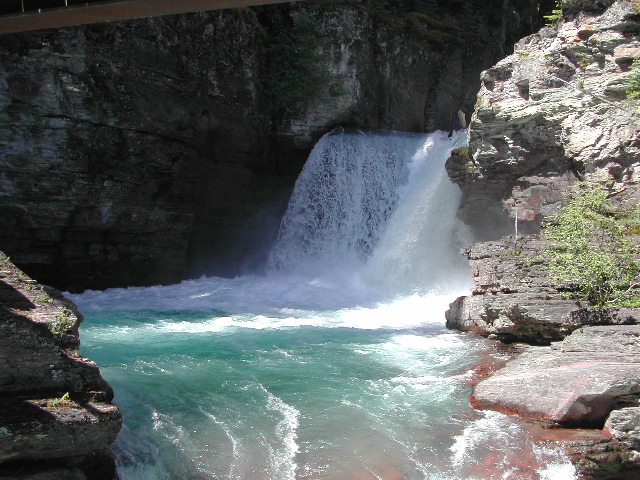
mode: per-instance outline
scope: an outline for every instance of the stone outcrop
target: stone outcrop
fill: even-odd
[[[537,232],[543,217],[554,212],[567,186],[579,178],[612,179],[618,189],[640,180],[640,125],[636,111],[625,102],[626,83],[633,59],[640,57],[640,14],[632,0],[594,2],[572,1],[563,3],[568,18],[518,42],[514,53],[481,74],[482,85],[470,127],[469,148],[458,150],[446,164],[451,178],[461,186],[464,193],[460,215],[483,239],[494,239],[510,231],[517,214],[521,232]],[[590,11],[582,11],[588,5]]]
[[[427,13],[386,11],[383,2],[320,2],[182,15],[0,37],[0,246],[25,270],[43,282],[68,290],[175,282],[189,275],[208,273],[230,276],[259,265],[273,240],[292,185],[316,139],[336,126],[417,131],[458,128],[457,110],[472,111],[479,72],[503,57],[517,39],[536,28],[540,14],[537,0],[482,2],[423,2]],[[315,80],[304,84],[311,71]]]
[[[74,304],[65,298],[56,290],[39,284],[14,266],[6,256],[0,252],[0,394],[2,401],[0,412],[0,477],[18,480],[37,478],[111,480],[116,477],[115,464],[109,448],[120,430],[121,420],[119,409],[110,403],[113,397],[112,389],[100,375],[97,365],[79,354],[78,327],[82,319]]]
[[[475,407],[495,409],[562,426],[604,428],[604,438],[577,438],[568,430],[565,447],[582,478],[603,479],[635,479],[640,473],[640,438],[638,429],[640,418],[640,325],[624,326],[584,327],[574,332],[563,341],[548,347],[530,347],[500,370],[476,385],[472,398]]]
[[[553,280],[545,268],[541,252],[546,243],[539,233],[542,220],[555,212],[569,186],[582,179],[607,181],[613,194],[632,204],[640,201],[640,125],[637,112],[626,99],[626,83],[633,60],[640,57],[640,14],[637,3],[629,0],[563,1],[564,19],[516,43],[514,53],[481,74],[482,85],[470,127],[469,147],[454,151],[446,166],[450,176],[464,191],[459,215],[482,241],[465,250],[476,283],[472,295],[455,300],[447,314],[447,326],[511,342],[526,342],[522,353],[475,387],[472,402],[479,408],[491,408],[561,427],[604,427],[603,434],[580,436],[565,428],[555,430],[582,479],[632,479],[640,475],[640,455],[637,430],[640,393],[640,308],[596,307],[565,298],[567,287]],[[502,237],[516,230],[527,235]]]
[[[521,236],[514,244],[514,237],[507,237],[497,241],[477,243],[465,250],[475,283],[472,295],[458,298],[446,313],[447,324],[449,328],[467,331],[509,342],[519,341],[531,344],[546,345],[553,341],[561,340],[581,326],[610,325],[631,325],[640,323],[640,309],[616,307],[594,307],[562,296],[561,286],[552,280],[544,267],[544,259],[540,253],[545,241],[538,236]]]
[[[584,327],[574,332],[562,342],[548,347],[534,347],[530,348],[486,380],[480,382],[475,388],[472,400],[477,407],[503,410],[565,426],[582,427],[602,427],[610,412],[620,403],[627,404],[634,395],[640,395],[640,325],[622,326]]]

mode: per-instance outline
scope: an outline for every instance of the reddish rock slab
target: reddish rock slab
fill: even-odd
[[[472,402],[475,407],[519,414],[526,417],[548,421],[565,426],[595,427],[602,426],[610,412],[616,407],[617,401],[623,397],[640,393],[640,344],[636,341],[640,326],[611,326],[595,328],[582,328],[567,338],[567,351],[557,345],[553,347],[532,347],[489,378],[478,383],[473,391]],[[601,350],[593,351],[596,344]],[[603,328],[610,334],[603,335]],[[582,352],[580,344],[585,345]]]

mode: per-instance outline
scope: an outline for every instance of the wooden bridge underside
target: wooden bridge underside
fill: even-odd
[[[15,2],[14,10],[7,14],[0,16],[0,34],[15,33],[27,31],[48,29],[95,23],[186,13],[218,9],[252,6],[281,3],[288,3],[293,0],[127,0],[95,1],[78,3],[78,0],[9,0]],[[41,6],[45,8],[28,9]]]

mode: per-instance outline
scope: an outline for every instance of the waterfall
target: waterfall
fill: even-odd
[[[427,134],[414,134],[394,132],[356,132],[352,133],[328,133],[317,143],[297,181],[269,261],[271,270],[320,275],[324,272],[333,276],[347,271],[358,272],[364,281],[386,285],[387,289],[402,290],[433,286],[445,273],[450,276],[451,265],[455,263],[456,237],[462,230],[455,215],[459,200],[459,190],[447,177],[444,166],[452,148],[463,145],[466,139],[465,132],[458,132],[450,138],[444,131]]]
[[[460,193],[446,175],[444,164],[451,149],[464,143],[464,134],[331,133],[319,140],[297,181],[265,274],[230,278],[204,277],[168,286],[134,287],[71,295],[84,313],[83,351],[96,360],[115,391],[126,424],[114,448],[122,480],[202,478],[223,478],[233,480],[293,480],[303,478],[403,478],[409,480],[468,478],[508,478],[523,471],[527,478],[574,479],[572,465],[556,451],[540,450],[513,418],[503,414],[474,414],[468,401],[469,368],[485,360],[492,348],[484,339],[451,332],[445,329],[443,312],[454,298],[469,291],[468,268],[457,253],[465,232],[455,217]],[[455,282],[458,271],[465,282]]]

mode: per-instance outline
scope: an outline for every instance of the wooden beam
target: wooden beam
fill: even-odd
[[[104,3],[97,3],[42,10],[40,14],[35,12],[0,16],[0,34],[4,34],[73,26],[111,21],[115,21],[211,10],[282,3],[305,0],[118,0]]]

